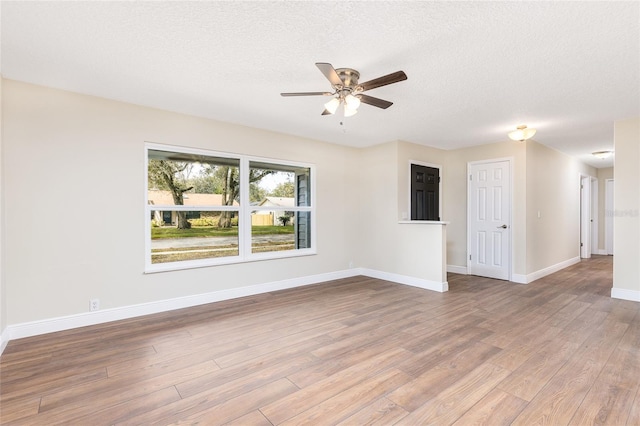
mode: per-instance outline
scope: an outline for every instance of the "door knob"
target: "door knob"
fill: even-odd
[[[509,227],[505,224],[501,225],[503,226],[498,226],[497,228],[507,229]]]

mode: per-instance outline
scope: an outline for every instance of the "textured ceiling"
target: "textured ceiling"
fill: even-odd
[[[612,163],[591,158],[589,152],[613,148],[613,121],[640,116],[640,2],[172,2],[1,2],[1,71],[4,77],[63,89],[357,147],[399,140],[446,149],[504,141],[507,133],[521,123],[539,129],[534,140],[602,168]],[[331,90],[329,84],[313,63],[324,62],[360,70],[362,82],[402,69],[409,80],[366,92],[395,103],[387,111],[363,104],[355,117],[320,116],[326,97],[282,98],[280,92]]]

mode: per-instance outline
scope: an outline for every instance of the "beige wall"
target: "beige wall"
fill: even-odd
[[[6,325],[87,312],[90,298],[100,298],[102,309],[114,308],[348,269],[357,239],[357,201],[353,195],[356,188],[354,167],[357,150],[301,138],[183,115],[6,80],[2,89],[3,109],[4,175],[6,259],[4,263],[6,282]],[[144,275],[144,152],[144,141],[239,153],[315,164],[317,176],[318,255]]]
[[[615,155],[616,153],[614,175],[615,182],[614,201],[614,266],[613,293],[620,291],[619,296],[627,295],[631,297],[635,296],[636,300],[640,300],[640,165],[640,118],[615,122],[614,129]]]
[[[430,164],[441,167],[441,173],[445,172],[444,167],[448,151],[402,141],[397,142],[397,167],[398,171],[397,178],[398,190],[398,195],[397,199],[398,203],[398,220],[406,220],[410,219],[410,213],[409,209],[410,203],[410,161],[415,161]],[[442,219],[446,217],[444,206],[440,206]],[[444,190],[444,180],[441,174],[442,186]]]
[[[603,168],[597,169],[598,189],[598,243],[597,247],[598,251],[602,251],[606,250],[605,231],[605,226],[607,214],[605,201],[606,193],[605,187],[607,179],[613,179],[614,171],[613,166],[608,168]]]
[[[461,149],[446,151],[403,142],[397,142],[398,194],[398,219],[406,212],[409,201],[409,159],[442,166],[443,197],[442,220],[451,222],[447,227],[447,257],[449,265],[467,267],[467,166],[469,162],[507,158],[512,159],[513,189],[512,215],[513,247],[513,274],[525,276],[579,257],[579,174],[596,176],[597,171],[575,159],[536,142],[516,143],[509,141]],[[385,155],[393,155],[392,150]]]
[[[399,224],[402,211],[406,211],[408,203],[408,159],[423,160],[422,154],[431,152],[432,149],[397,141],[362,149],[358,165],[360,176],[359,200],[360,226],[359,265],[366,268],[429,281],[435,283],[442,283],[446,281],[446,272],[444,266],[446,259],[442,243],[444,237],[442,227],[438,225]]]
[[[513,158],[514,199],[513,203],[514,273],[525,274],[536,268],[549,266],[566,255],[563,242],[555,254],[547,256],[544,247],[554,241],[549,227],[527,222],[532,209],[552,210],[551,216],[563,207],[546,200],[547,195],[557,202],[561,195],[544,190],[554,181],[553,175],[541,177],[529,172],[528,154],[539,165],[555,164],[569,169],[555,177],[570,181],[582,168],[542,146],[505,142],[450,151],[439,150],[398,141],[360,150],[277,133],[208,120],[12,81],[5,79],[0,87],[2,99],[1,179],[4,210],[0,209],[4,242],[0,249],[3,256],[0,327],[87,312],[89,298],[100,298],[102,310],[344,270],[352,263],[356,266],[438,282],[447,280],[438,259],[412,256],[419,249],[438,251],[439,227],[398,224],[408,205],[408,181],[409,159],[443,166],[443,220],[449,221],[446,256],[450,265],[466,266],[466,206],[467,162],[503,158]],[[317,166],[318,255],[144,275],[144,205],[144,141],[313,163]],[[540,237],[527,244],[533,232],[542,232]],[[527,260],[529,256],[540,256],[540,260]]]
[[[356,193],[358,194],[360,233],[359,240],[368,242],[359,247],[358,254],[358,265],[369,268],[376,265],[393,267],[395,261],[390,258],[389,251],[384,249],[397,243],[394,226],[397,222],[397,214],[395,201],[397,197],[397,142],[390,142],[361,150],[358,162],[358,180],[361,186]]]
[[[5,266],[6,278],[6,326],[87,312],[89,298],[100,298],[102,309],[116,308],[344,270],[351,265],[440,283],[446,281],[442,255],[416,258],[414,254],[421,250],[434,253],[442,250],[441,227],[421,227],[419,231],[398,223],[398,142],[365,149],[357,149],[107,100],[9,80],[5,80],[2,94],[5,141],[4,161],[6,181],[3,193],[6,198],[6,221],[12,225],[4,228],[7,245]],[[144,141],[314,163],[317,175],[317,255],[153,274],[143,274],[144,256]],[[406,155],[413,156],[410,148]]]
[[[513,237],[513,271],[517,274],[526,274],[526,260],[526,219],[525,215],[526,195],[526,153],[524,144],[509,141],[448,151],[443,180],[444,184],[444,199],[445,213],[443,220],[450,221],[447,231],[448,264],[466,267],[467,263],[467,163],[475,161],[510,158],[513,160],[512,167],[513,195],[512,227]]]
[[[586,165],[576,159],[542,145],[534,141],[527,141],[526,146],[527,171],[526,175],[527,189],[527,206],[526,210],[527,224],[527,275],[580,256],[580,175],[595,177],[597,173],[595,168]]]

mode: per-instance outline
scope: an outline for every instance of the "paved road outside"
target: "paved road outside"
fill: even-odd
[[[206,246],[219,246],[238,245],[238,239],[237,235],[232,237],[194,237],[182,238],[156,239],[151,241],[151,249],[185,248],[192,247],[194,248]],[[258,235],[251,238],[254,243],[283,242],[294,242],[294,234],[274,234],[270,235]]]

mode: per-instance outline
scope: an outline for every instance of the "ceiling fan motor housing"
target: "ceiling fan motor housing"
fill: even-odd
[[[358,81],[360,77],[360,73],[354,69],[348,68],[337,68],[336,72],[342,81],[344,85],[343,89],[350,89],[350,91],[355,90],[358,84]],[[340,88],[333,86],[336,90],[340,90]]]

